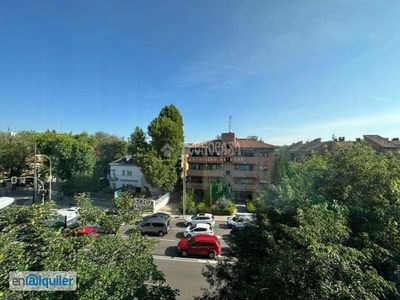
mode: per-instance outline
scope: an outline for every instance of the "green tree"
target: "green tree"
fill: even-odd
[[[172,191],[178,182],[180,176],[179,171],[179,161],[181,157],[184,139],[183,132],[183,124],[182,117],[178,109],[174,105],[169,105],[162,109],[158,117],[153,120],[148,127],[148,135],[151,140],[147,143],[144,135],[140,128],[135,128],[134,132],[131,136],[131,151],[136,151],[138,164],[148,183],[153,187],[161,187],[166,191]]]
[[[27,169],[27,159],[34,156],[34,149],[36,134],[36,132],[30,131],[21,131],[16,133],[10,132],[0,132],[0,164],[4,170],[9,171],[9,176],[20,176],[23,170]]]
[[[275,157],[274,162],[272,169],[271,176],[271,183],[277,185],[275,184],[280,184],[286,174],[286,166],[285,157],[282,151],[280,154],[278,157]]]
[[[66,229],[47,227],[43,221],[50,218],[54,203],[47,203],[43,205],[34,205],[26,207],[9,206],[2,211],[1,225],[8,229],[0,235],[0,289],[0,299],[66,300],[75,299],[83,300],[122,299],[175,299],[177,292],[166,285],[164,276],[155,266],[153,260],[153,250],[156,245],[155,241],[134,231],[126,240],[119,235],[101,235],[95,238],[87,236],[64,235]],[[33,292],[13,291],[9,290],[8,274],[10,270],[61,271],[77,271],[77,291]],[[92,221],[98,218],[83,195],[80,200],[81,208],[80,212],[81,220]],[[17,232],[22,228],[28,228],[30,233],[22,236]],[[112,213],[107,218],[115,218]]]
[[[321,156],[313,155],[302,162],[290,162],[287,166],[287,171],[280,183],[272,186],[255,202],[257,209],[254,215],[254,226],[249,226],[231,239],[237,259],[208,267],[204,273],[213,290],[205,293],[200,299],[374,299],[399,299],[399,282],[396,273],[400,264],[400,233],[398,223],[400,216],[400,153],[377,154],[366,144],[358,143],[348,148],[340,148],[333,153]]]
[[[138,153],[142,153],[146,151],[148,147],[148,145],[146,139],[146,135],[143,130],[139,127],[135,127],[134,131],[130,136],[128,150],[132,155],[137,155]]]

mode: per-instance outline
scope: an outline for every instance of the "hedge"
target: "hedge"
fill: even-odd
[[[197,209],[197,213],[210,213],[214,215],[233,215],[233,214],[235,210],[235,205],[233,204],[226,208],[214,207],[216,206],[210,207],[206,207],[204,202],[202,202],[198,204]]]
[[[248,213],[254,213],[256,210],[252,201],[247,200],[246,203],[246,208]]]

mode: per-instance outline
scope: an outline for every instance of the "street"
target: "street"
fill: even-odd
[[[223,259],[229,256],[230,252],[226,240],[229,236],[231,230],[227,228],[226,221],[221,221],[225,218],[219,218],[215,223],[214,234],[219,237],[222,249],[222,254],[212,261],[207,257],[194,256],[182,257],[178,256],[177,251],[177,247],[178,243],[183,236],[183,232],[185,228],[183,221],[183,217],[173,217],[171,220],[171,229],[169,233],[162,237],[156,236],[148,236],[158,241],[158,245],[154,250],[153,255],[154,261],[157,266],[165,275],[166,283],[175,289],[179,289],[180,293],[177,299],[182,300],[191,299],[202,294],[202,288],[208,289],[209,286],[202,274],[203,269],[207,263],[215,265],[219,259]],[[30,205],[31,201],[31,197],[15,197],[15,203],[18,205]],[[63,201],[57,201],[57,207],[68,207],[74,205],[73,201],[66,199]],[[123,227],[122,235],[127,237],[132,230],[132,226],[128,224]]]
[[[195,256],[191,256],[184,258],[177,255],[177,245],[179,241],[183,236],[184,224],[182,219],[171,219],[171,231],[163,237],[153,236],[148,236],[158,241],[158,245],[154,251],[154,262],[165,275],[167,284],[172,287],[180,290],[180,295],[176,299],[191,299],[195,296],[200,296],[202,293],[201,288],[210,288],[202,274],[203,269],[207,263],[215,265],[218,259],[222,259],[230,254],[226,239],[231,231],[227,227],[226,222],[220,221],[216,221],[213,233],[219,237],[222,249],[222,253],[220,257],[215,260],[211,260],[206,257]],[[126,225],[123,231],[129,233],[130,225]]]

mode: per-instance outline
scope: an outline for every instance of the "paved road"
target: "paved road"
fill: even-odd
[[[183,236],[184,224],[182,219],[171,219],[171,231],[163,237],[153,236],[149,236],[159,242],[154,252],[154,262],[165,275],[166,281],[172,288],[176,288],[180,290],[180,296],[176,299],[191,299],[195,296],[202,295],[201,288],[210,288],[202,274],[203,269],[208,262],[213,265],[217,264],[217,260],[210,260],[206,257],[192,256],[185,258],[178,256],[177,251],[177,245],[179,241]],[[229,248],[225,240],[229,236],[230,230],[226,227],[226,222],[219,221],[215,223],[214,232],[220,239],[222,250],[222,255],[217,259],[223,259],[229,255]],[[129,233],[131,226],[127,224],[123,231]]]
[[[171,221],[171,231],[163,237],[149,236],[159,242],[154,251],[154,262],[165,275],[167,284],[172,287],[180,290],[180,295],[177,299],[182,300],[191,299],[195,296],[200,296],[202,293],[201,288],[209,289],[209,286],[202,274],[203,269],[208,262],[213,265],[217,264],[217,260],[210,260],[206,257],[191,256],[184,258],[177,255],[177,245],[179,241],[183,236],[184,227],[183,218],[174,217]],[[222,250],[222,255],[218,259],[223,259],[230,254],[226,240],[230,234],[230,229],[227,228],[226,221],[221,221],[227,218],[221,218],[215,223],[214,232],[220,239]],[[30,205],[29,201],[32,197],[15,197],[16,204],[21,205]],[[70,199],[64,199],[64,201],[57,201],[57,206],[64,207],[74,206]],[[128,234],[133,227],[127,224],[122,231],[124,235]]]

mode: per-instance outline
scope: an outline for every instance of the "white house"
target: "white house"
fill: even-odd
[[[153,196],[159,196],[163,191],[159,188],[151,188],[147,182],[142,174],[140,168],[136,164],[136,160],[135,156],[125,156],[121,158],[110,163],[110,173],[108,177],[110,183],[110,187],[117,189],[121,188],[123,186],[127,187],[129,190],[133,190],[139,192],[146,192],[147,187]]]

